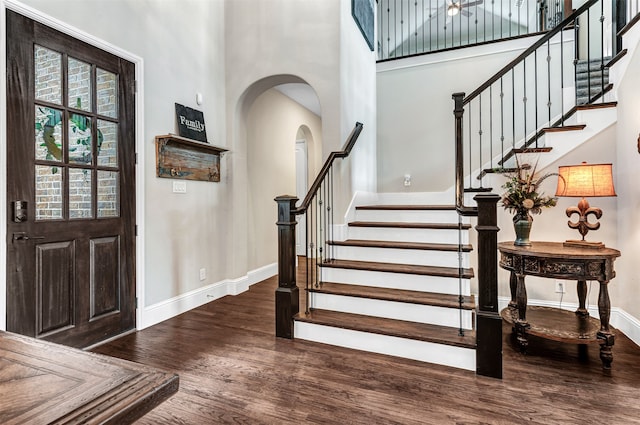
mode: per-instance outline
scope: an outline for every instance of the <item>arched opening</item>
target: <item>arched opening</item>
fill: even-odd
[[[289,81],[275,77],[257,82],[247,89],[241,99],[237,124],[239,149],[234,150],[244,156],[244,164],[240,164],[242,157],[236,156],[236,168],[246,168],[246,218],[247,262],[249,270],[254,270],[277,262],[277,235],[275,223],[277,216],[277,209],[273,200],[276,196],[285,194],[296,195],[302,200],[310,183],[320,166],[322,131],[321,117],[313,112],[291,93],[281,89],[280,84],[300,86],[304,85],[304,92],[313,94],[315,101],[319,103],[312,88],[293,76]],[[303,255],[305,248],[301,247],[299,252]],[[296,145],[302,150],[296,153]]]

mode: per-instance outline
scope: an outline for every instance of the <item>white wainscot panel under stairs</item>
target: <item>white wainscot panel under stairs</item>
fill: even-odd
[[[403,290],[425,291],[442,294],[457,294],[460,285],[461,294],[465,296],[470,295],[470,279],[448,278],[440,276],[426,275],[405,274],[389,272],[374,272],[366,270],[360,270],[333,268],[323,267],[321,273],[321,280],[327,282],[331,282],[370,286],[384,288],[391,288]]]
[[[377,247],[349,246],[343,246],[335,245],[329,251],[333,257],[347,260],[362,261],[373,261],[387,263],[425,265],[448,267],[459,267],[459,255],[457,251],[446,251],[415,249],[400,249]],[[469,252],[461,252],[462,267],[469,267]]]
[[[341,296],[332,294],[312,293],[310,299],[310,305],[315,309],[320,309],[385,318],[453,327],[461,327],[468,330],[473,328],[473,310],[460,310],[452,308],[430,305],[425,305],[374,299]]]

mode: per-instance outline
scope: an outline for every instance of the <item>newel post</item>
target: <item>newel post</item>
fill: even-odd
[[[497,226],[497,203],[500,198],[497,194],[478,194],[474,198],[478,206],[477,234],[478,256],[478,304],[476,337],[477,341],[476,362],[476,374],[497,378],[502,378],[502,320],[498,310],[498,294],[497,275],[498,269],[497,246],[497,234],[499,230]]]
[[[278,205],[277,225],[278,229],[278,287],[275,294],[276,322],[276,336],[293,339],[293,316],[299,312],[299,290],[296,285],[295,248],[295,231],[296,221],[295,216],[292,212],[299,198],[285,195],[274,198]]]
[[[455,93],[451,96],[454,100],[455,133],[455,187],[456,207],[461,208],[464,204],[463,171],[463,119],[464,109],[463,100],[466,93]]]

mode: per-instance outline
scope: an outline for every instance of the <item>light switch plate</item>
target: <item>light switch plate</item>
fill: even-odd
[[[174,181],[173,184],[173,193],[185,193],[187,192],[186,183],[185,181]]]

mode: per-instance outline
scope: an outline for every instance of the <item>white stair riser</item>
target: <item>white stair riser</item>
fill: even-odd
[[[360,210],[356,209],[355,218],[356,221],[385,222],[407,222],[430,223],[458,223],[458,215],[456,211],[440,210]],[[469,222],[468,218],[464,217],[463,222]]]
[[[314,324],[305,322],[295,322],[294,331],[294,338],[306,340],[338,346],[399,357],[448,366],[474,371],[476,367],[476,351],[471,349],[401,338],[397,337],[363,332]]]
[[[424,250],[410,249],[378,248],[349,246],[329,246],[329,252],[334,258],[345,260],[370,261],[388,263],[455,267],[459,267],[458,253],[449,251]],[[469,252],[463,252],[461,257],[462,261],[462,267],[469,268]]]
[[[385,241],[410,242],[450,243],[459,243],[459,233],[457,229],[421,229],[370,227],[364,227],[350,226],[348,230],[348,239],[378,240]],[[468,230],[463,230],[460,235],[460,243],[464,244],[468,244]]]
[[[458,278],[452,278],[433,276],[371,271],[333,268],[327,267],[321,267],[320,276],[321,280],[327,282],[343,283],[368,286],[409,290],[447,294],[458,294]],[[461,295],[470,295],[470,283],[469,279],[462,279]]]
[[[432,324],[457,328],[461,326],[465,329],[472,329],[473,316],[471,310],[460,310],[453,308],[399,302],[320,293],[311,293],[311,299],[310,304],[311,308],[327,310],[407,321]]]

